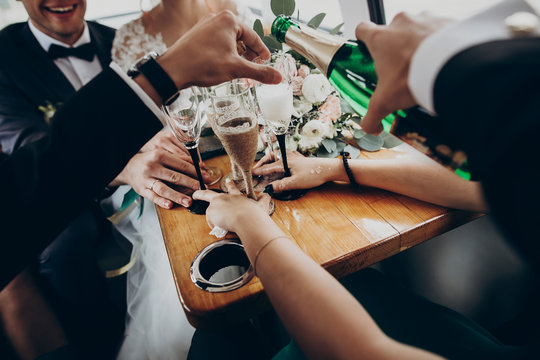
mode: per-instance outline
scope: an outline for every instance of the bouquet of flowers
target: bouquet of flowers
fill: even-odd
[[[382,137],[369,135],[359,128],[360,117],[355,114],[353,109],[342,99],[323,74],[301,55],[292,49],[286,51],[290,64],[277,69],[285,76],[292,78],[294,112],[287,138],[287,148],[292,151],[296,150],[307,156],[328,157],[337,157],[342,150],[350,153],[352,158],[356,158],[360,152],[359,148],[369,151],[378,151],[383,145],[384,141]],[[256,19],[253,28],[272,52],[284,51],[283,45],[270,35],[266,35],[261,21]],[[292,15],[296,6],[294,0],[271,0],[271,8],[276,16],[280,14]],[[307,26],[318,28],[326,16],[323,12],[315,16],[307,22]],[[343,24],[340,24],[328,32],[333,35],[338,34]],[[264,149],[263,141],[259,141],[259,150]],[[275,60],[273,55],[271,62]]]

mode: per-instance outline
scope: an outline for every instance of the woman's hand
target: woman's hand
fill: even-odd
[[[238,232],[242,226],[250,226],[253,224],[262,224],[264,220],[269,220],[269,214],[270,196],[262,193],[257,201],[248,198],[238,190],[231,180],[227,184],[229,194],[218,193],[210,190],[196,191],[193,195],[193,199],[207,201],[211,203],[206,212],[206,217],[208,225],[212,228],[218,226],[228,231]]]
[[[333,180],[338,180],[339,169],[340,163],[339,159],[309,158],[305,157],[297,152],[289,152],[288,150],[287,155],[288,164],[292,175],[272,182],[274,192],[278,193],[286,190],[297,189],[308,189],[316,187]],[[252,171],[254,175],[268,175],[276,173],[283,173],[283,164],[282,160],[271,162],[276,157],[271,154],[267,154],[255,165]]]
[[[195,190],[199,189],[199,184],[196,178],[196,172],[190,156],[185,148],[174,136],[170,131],[164,130],[157,134],[141,148],[141,152],[132,157],[124,169],[111,184],[113,186],[123,184],[129,184],[140,195],[150,200],[159,206],[169,209],[176,203],[186,207],[190,206],[191,198],[182,192],[175,189],[171,185],[176,185]],[[202,171],[204,181],[210,181],[210,177],[206,172]]]

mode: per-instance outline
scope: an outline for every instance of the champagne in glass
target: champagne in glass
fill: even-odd
[[[257,199],[253,189],[253,184],[251,170],[256,155],[258,139],[258,124],[253,101],[249,87],[241,85],[239,82],[230,82],[217,86],[212,92],[210,96],[212,107],[212,119],[214,131],[222,143],[231,160],[234,171],[236,176],[241,175],[244,181],[246,194],[253,199]]]
[[[271,65],[278,69],[282,69],[282,82],[276,85],[260,84],[256,89],[257,100],[266,124],[276,135],[279,145],[283,163],[285,177],[291,176],[287,161],[285,138],[288,131],[293,111],[293,95],[290,75],[289,64],[294,63],[288,54],[279,53],[274,55],[275,61]],[[280,193],[273,193],[273,188],[266,189],[275,198],[286,201],[297,199],[305,194],[306,190],[294,190],[284,191]]]

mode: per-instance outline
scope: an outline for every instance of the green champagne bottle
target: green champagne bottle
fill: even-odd
[[[306,58],[326,76],[334,87],[359,115],[365,116],[369,102],[377,81],[373,60],[366,46],[360,42],[352,40],[348,40],[319,31],[297,22],[282,15],[273,20],[271,31],[278,41],[286,44]],[[383,127],[388,131],[396,115],[390,114],[383,121]]]
[[[364,43],[331,35],[295,21],[280,14],[274,21],[271,28],[272,35],[281,43],[285,43],[291,48],[301,54],[323,73],[334,87],[359,115],[364,116],[367,111],[368,104],[377,82],[373,59]],[[438,122],[424,120],[424,118],[432,118],[420,108],[413,108],[406,111],[401,110],[384,118],[382,122],[385,131],[389,132],[397,113],[400,118],[407,118],[407,127],[412,131],[417,131],[421,133],[426,130],[426,125],[435,126]],[[458,174],[465,178],[471,177],[468,171],[458,169]],[[442,130],[436,128],[430,133],[439,134],[445,134]]]

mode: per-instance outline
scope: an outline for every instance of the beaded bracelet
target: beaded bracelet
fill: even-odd
[[[262,247],[258,249],[254,258],[253,264],[253,268],[256,275],[257,274],[256,267],[257,261],[262,251],[271,243],[275,240],[282,238],[287,238],[288,240],[288,237],[284,235],[282,235],[273,238],[266,242]]]
[[[342,157],[343,163],[346,173],[351,185],[356,188],[358,188],[359,184],[357,183],[351,170],[348,163],[348,158],[350,154],[348,152],[342,151],[340,153]]]

